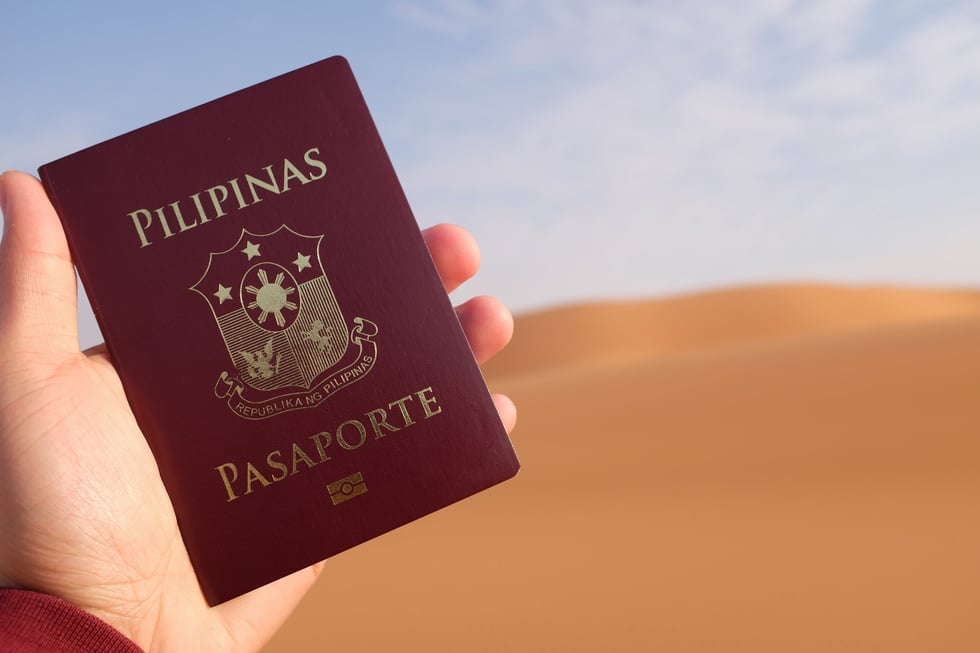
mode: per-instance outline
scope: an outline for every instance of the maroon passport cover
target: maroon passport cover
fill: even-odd
[[[213,604],[230,599],[513,476],[519,465],[346,60],[336,56],[248,88],[42,166],[40,176],[64,224],[77,266],[136,416],[155,455],[206,598]]]

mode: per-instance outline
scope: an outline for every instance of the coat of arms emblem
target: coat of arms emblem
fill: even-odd
[[[215,385],[215,396],[225,400],[232,411],[244,418],[259,419],[294,410],[316,406],[338,391],[368,374],[376,362],[377,348],[373,339],[378,327],[366,318],[354,317],[352,327],[347,324],[322,265],[319,246],[323,236],[305,236],[284,225],[269,234],[255,234],[243,229],[236,243],[223,252],[212,253],[201,279],[190,288],[207,300],[235,371],[222,371]]]

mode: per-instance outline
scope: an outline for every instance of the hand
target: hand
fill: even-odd
[[[319,564],[211,609],[201,594],[153,458],[128,405],[116,372],[103,347],[80,353],[78,343],[75,275],[62,227],[38,180],[24,173],[8,172],[0,177],[0,205],[5,219],[0,251],[0,579],[0,586],[19,586],[59,596],[100,617],[148,651],[256,651],[269,639],[318,576]],[[426,230],[426,240],[446,288],[451,291],[476,272],[479,257],[474,240],[461,228],[445,225]],[[509,341],[513,324],[508,310],[491,298],[475,298],[456,309],[481,364]],[[499,395],[494,399],[509,432],[517,417],[512,402]]]

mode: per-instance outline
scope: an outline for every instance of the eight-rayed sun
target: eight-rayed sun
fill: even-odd
[[[289,300],[289,296],[296,292],[296,288],[288,285],[282,285],[286,275],[281,272],[277,274],[275,280],[270,282],[265,269],[260,269],[257,273],[261,285],[257,288],[252,285],[246,286],[246,292],[254,296],[255,300],[248,304],[248,309],[258,309],[262,312],[258,317],[258,323],[263,324],[270,313],[274,316],[276,324],[280,327],[285,326],[285,319],[282,314],[283,310],[297,310],[297,305]]]

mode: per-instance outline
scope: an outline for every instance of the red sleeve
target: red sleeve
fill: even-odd
[[[143,653],[142,649],[106,623],[62,599],[36,592],[18,589],[2,588],[0,592],[0,648],[5,653]]]

